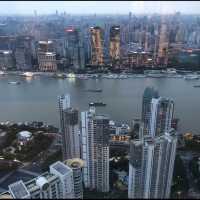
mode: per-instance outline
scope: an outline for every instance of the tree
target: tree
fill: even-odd
[[[178,192],[178,191],[187,192],[189,188],[188,180],[187,177],[186,170],[184,166],[183,162],[180,156],[178,154],[175,159],[174,171],[173,176],[173,182],[172,191],[172,195]]]

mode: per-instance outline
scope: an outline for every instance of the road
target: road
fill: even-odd
[[[1,184],[2,183],[14,173],[16,172],[14,171],[12,171],[10,172],[4,176],[0,179],[0,186]]]

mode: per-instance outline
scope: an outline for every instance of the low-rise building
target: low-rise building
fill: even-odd
[[[38,52],[38,56],[39,70],[42,71],[56,71],[57,69],[56,53],[52,52]]]
[[[80,169],[77,177],[77,167],[72,164],[77,164],[73,162],[72,162],[65,164],[59,161],[58,161],[51,165],[50,166],[50,171],[48,171],[35,178],[30,180],[30,181],[25,182],[21,180],[11,184],[8,186],[9,190],[8,192],[4,192],[0,194],[0,198],[7,197],[11,198],[12,199],[60,199],[83,198],[82,196],[83,192],[82,185],[82,179],[79,179],[82,177],[82,173]],[[81,163],[81,166],[77,166],[80,168],[83,165]]]
[[[28,131],[22,131],[17,134],[18,143],[21,145],[25,145],[30,141],[31,141],[33,137],[32,138],[32,133]]]

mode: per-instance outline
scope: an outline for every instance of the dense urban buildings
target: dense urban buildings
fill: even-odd
[[[0,75],[9,87],[8,91],[12,95],[19,92],[16,88],[23,88],[26,82],[41,81],[43,85],[43,78],[54,84],[51,90],[53,98],[59,94],[57,101],[57,110],[59,114],[60,129],[55,130],[42,122],[41,129],[47,132],[38,131],[35,126],[28,127],[28,122],[20,123],[19,127],[28,129],[17,131],[18,126],[9,122],[0,123],[0,169],[9,166],[9,170],[0,177],[0,186],[5,180],[6,176],[16,172],[20,174],[27,173],[33,177],[27,179],[21,175],[9,180],[6,186],[0,188],[0,198],[21,199],[31,198],[50,199],[83,199],[89,196],[106,198],[125,197],[131,199],[139,198],[152,199],[166,199],[191,193],[199,197],[191,190],[200,186],[200,167],[199,149],[200,137],[188,133],[183,137],[177,129],[177,124],[174,117],[174,102],[171,98],[159,96],[161,92],[170,94],[159,86],[159,92],[152,87],[147,87],[144,91],[142,99],[142,110],[140,119],[134,117],[132,96],[133,88],[140,92],[147,85],[166,85],[164,77],[177,81],[178,77],[186,80],[200,80],[200,15],[170,14],[144,14],[140,15],[130,12],[126,14],[76,15],[56,11],[49,15],[39,15],[35,9],[34,15],[24,16],[0,16]],[[109,110],[121,124],[116,123],[106,115],[98,113],[96,107],[110,106],[115,109],[113,101],[114,94],[124,92],[123,100],[118,102],[117,106],[122,106],[130,100],[132,109],[129,116],[124,109],[116,112]],[[76,99],[80,97],[81,101],[71,102],[70,95],[65,93],[71,91],[67,84],[73,83],[78,89],[75,94]],[[98,98],[107,102],[99,102],[89,103],[89,109],[81,112],[82,104],[82,99],[92,101]],[[121,87],[115,79],[140,79],[137,83],[126,86],[126,80]],[[184,165],[193,172],[183,171],[186,182],[179,173]],[[191,164],[192,156],[198,161],[198,165]],[[108,89],[112,90],[111,98],[107,98]],[[193,173],[195,179],[188,184],[186,179],[191,179]],[[187,152],[188,149],[193,148],[193,143],[196,152]],[[130,124],[124,124],[125,120],[130,120]],[[138,87],[138,82],[143,83],[142,87]],[[18,78],[10,80],[11,75]],[[199,88],[200,85],[193,85],[194,88]],[[101,82],[106,79],[106,86]],[[7,100],[4,95],[3,104]],[[186,159],[181,163],[181,158]],[[183,185],[183,190],[178,188]],[[193,71],[189,75],[188,70]],[[36,99],[31,96],[32,101]],[[45,85],[45,92],[48,91]],[[77,105],[78,109],[72,106]],[[187,145],[187,150],[183,148]],[[37,151],[40,147],[42,151]],[[6,192],[2,193],[1,189]]]
[[[147,87],[144,92],[142,106],[142,113],[141,126],[139,129],[139,137],[131,138],[130,131],[130,127],[123,124],[121,126],[115,125],[114,121],[110,120],[107,116],[97,114],[94,103],[89,105],[89,111],[81,112],[80,122],[78,118],[78,111],[71,107],[70,98],[68,94],[59,96],[58,100],[60,119],[60,132],[63,157],[63,162],[57,161],[49,166],[49,170],[37,177],[29,181],[24,181],[20,180],[9,185],[9,191],[0,195],[6,195],[12,198],[59,198],[63,199],[68,198],[76,198],[80,199],[84,198],[84,191],[85,189],[91,192],[109,193],[111,189],[110,186],[111,177],[110,154],[110,149],[116,147],[124,151],[129,150],[129,164],[127,181],[124,178],[127,172],[117,172],[122,181],[127,182],[128,191],[128,198],[170,198],[177,143],[177,131],[172,128],[172,124],[174,108],[174,101],[168,98],[159,97],[158,92],[153,88]],[[31,140],[32,134],[26,131],[18,132],[18,141],[27,143]],[[134,119],[135,123],[140,121]]]
[[[10,199],[66,199],[76,199],[74,198],[81,199],[82,197],[83,190],[82,186],[81,175],[78,176],[79,179],[77,181],[77,172],[73,172],[74,168],[74,166],[70,166],[63,163],[63,162],[58,161],[49,166],[50,170],[31,180],[26,182],[24,182],[21,180],[18,181],[9,185],[9,191],[4,194],[2,194],[2,197],[7,197]],[[78,194],[77,192],[78,189]]]
[[[34,15],[27,20],[25,16],[20,18],[14,16],[9,19],[0,18],[2,22],[0,38],[0,51],[11,52],[13,63],[5,64],[9,67],[0,67],[4,70],[16,69],[29,71],[29,70],[52,71],[62,70],[66,71],[71,70],[75,71],[83,70],[87,70],[87,65],[98,67],[109,66],[113,69],[127,69],[131,70],[139,68],[175,67],[178,68],[196,68],[199,64],[200,41],[198,15],[185,15],[180,13],[176,13],[168,15],[155,15],[143,16],[130,13],[126,15],[106,15],[93,17],[93,15],[83,16],[69,16],[61,13],[44,17]],[[13,24],[12,19],[17,21],[20,25]]]

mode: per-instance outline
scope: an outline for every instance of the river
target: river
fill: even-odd
[[[59,127],[59,118],[57,96],[64,93],[70,93],[71,97],[71,105],[82,111],[88,110],[88,103],[94,101],[101,101],[107,104],[107,106],[103,108],[98,108],[97,112],[101,114],[107,114],[112,119],[121,122],[127,122],[130,124],[133,119],[141,117],[142,97],[145,87],[152,86],[156,88],[161,96],[165,97],[169,97],[173,99],[175,103],[175,117],[180,118],[179,127],[180,133],[191,132],[195,134],[199,134],[200,126],[200,88],[194,88],[193,85],[200,84],[200,80],[193,80],[187,81],[181,78],[132,78],[120,80],[121,79],[92,79],[84,80],[72,78],[64,79],[59,79],[40,76],[36,76],[31,78],[14,75],[6,75],[0,77],[0,121],[13,121],[17,122],[30,121],[42,121]],[[102,93],[93,93],[85,92],[86,89],[102,88]],[[20,81],[22,84],[16,85],[8,84],[9,81]]]

